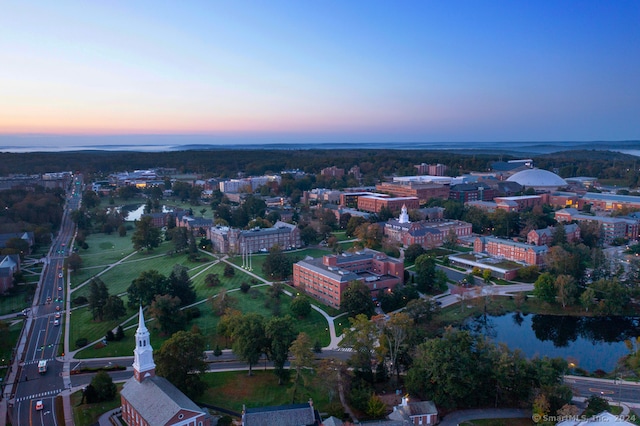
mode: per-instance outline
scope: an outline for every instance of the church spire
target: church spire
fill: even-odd
[[[140,306],[139,315],[139,324],[135,334],[136,346],[134,350],[134,359],[133,366],[135,379],[140,382],[149,377],[153,377],[155,374],[155,364],[153,360],[153,350],[150,344],[150,336],[145,324],[142,305]]]

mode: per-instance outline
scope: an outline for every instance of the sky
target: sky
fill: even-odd
[[[0,145],[99,143],[112,136],[125,143],[128,136],[215,143],[314,142],[400,142],[640,140],[640,2],[635,0],[445,1],[312,0],[172,1],[6,1],[2,2],[0,17]]]

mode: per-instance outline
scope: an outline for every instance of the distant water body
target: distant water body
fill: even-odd
[[[368,143],[364,142],[348,143],[280,143],[249,144],[197,143],[144,143],[94,144],[90,143],[76,144],[65,142],[61,136],[55,145],[49,145],[23,144],[13,139],[13,144],[1,145],[3,141],[8,141],[8,137],[0,137],[0,152],[22,153],[39,152],[96,151],[162,152],[193,150],[224,150],[228,149],[247,150],[304,150],[375,149],[418,150],[438,150],[458,152],[493,153],[499,152],[506,154],[529,155],[537,155],[570,150],[608,150],[621,152],[640,157],[640,141],[608,141],[572,142],[568,141],[548,142],[414,142]]]

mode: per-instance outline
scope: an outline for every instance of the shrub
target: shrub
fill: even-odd
[[[241,292],[246,293],[248,293],[251,287],[249,283],[243,282],[240,287]]]
[[[89,343],[88,342],[87,338],[80,338],[75,341],[76,347],[80,348],[85,346]]]
[[[110,330],[106,333],[105,338],[105,340],[108,341],[113,341],[115,340],[115,336],[112,330]]]
[[[72,298],[72,303],[74,306],[78,306],[87,304],[88,302],[88,301],[87,297],[83,296],[79,296],[73,299]]]
[[[199,318],[201,315],[201,311],[196,307],[191,307],[184,310],[186,321],[190,321],[195,318]]]

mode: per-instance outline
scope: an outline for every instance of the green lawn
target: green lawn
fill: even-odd
[[[21,332],[24,321],[20,320],[14,324],[9,326],[9,332],[8,337],[4,343],[0,346],[0,367],[5,368],[9,365],[11,360],[12,352],[16,345]],[[4,369],[2,374],[0,372],[0,376],[4,376]]]
[[[118,326],[117,321],[94,322],[90,312],[86,307],[73,311],[72,317],[73,323],[70,336],[70,343],[73,349],[77,339],[81,337],[87,338],[90,343],[103,337],[107,331]],[[136,318],[124,324],[126,338],[119,342],[109,342],[107,346],[98,348],[91,346],[76,354],[77,358],[105,357],[130,355],[134,346],[133,335],[135,331]],[[267,298],[265,293],[267,285],[252,288],[247,294],[237,291],[229,292],[234,301],[234,308],[246,313],[255,312],[267,318],[273,316],[271,309],[264,304]],[[206,350],[212,350],[218,345],[222,348],[226,347],[226,342],[217,336],[217,326],[220,318],[214,315],[210,305],[208,301],[197,305],[202,315],[188,324],[187,330],[196,324],[206,338],[208,346]],[[323,347],[330,343],[330,337],[326,321],[320,313],[313,310],[307,318],[294,320],[298,332],[306,332],[310,337],[312,342],[318,341]],[[151,333],[151,345],[158,350],[168,336],[161,336],[155,329],[151,320],[147,325]],[[288,314],[291,298],[282,294],[280,309],[282,315]],[[126,316],[121,319],[134,317],[137,310],[129,309]],[[134,325],[132,329],[127,329],[129,325]]]
[[[139,276],[142,272],[150,270],[155,270],[164,275],[169,277],[174,265],[181,264],[189,269],[203,264],[195,262],[188,261],[187,254],[183,254],[167,255],[163,253],[152,253],[150,254],[137,254],[101,275],[100,278],[106,285],[110,294],[120,294],[126,292],[132,281]],[[72,293],[72,297],[85,296],[89,295],[89,286],[85,286]]]
[[[119,407],[121,403],[119,392],[122,388],[123,384],[117,384],[118,392],[113,400],[99,403],[89,404],[87,403],[80,405],[82,398],[82,391],[75,392],[71,396],[71,405],[73,409],[73,414],[74,424],[77,426],[89,426],[97,424],[99,417],[104,413]]]
[[[344,231],[336,231],[332,232],[332,235],[335,236],[338,242],[342,242],[351,239],[346,236],[346,232]]]
[[[306,256],[310,256],[314,258],[320,257],[332,253],[328,250],[324,249],[303,249],[301,250],[296,250],[284,253],[289,257],[300,260],[304,259]],[[266,280],[271,280],[263,273],[262,269],[265,259],[268,254],[264,254],[255,254],[251,256],[252,272]],[[234,256],[229,259],[234,265],[242,266],[242,256]]]
[[[81,249],[78,252],[83,261],[82,268],[89,268],[101,265],[107,265],[117,261],[134,251],[131,239],[131,234],[121,238],[116,232],[108,235],[102,233],[90,234],[86,241],[89,247],[87,250]]]
[[[278,385],[278,380],[271,370],[264,371],[256,368],[253,376],[249,377],[245,371],[210,373],[201,376],[208,385],[208,390],[196,401],[229,409],[240,413],[244,404],[248,408],[256,407],[273,406],[307,402],[311,398],[316,408],[321,412],[325,412],[329,403],[326,391],[321,390],[318,386],[301,387],[297,390],[295,401],[292,401],[293,384],[290,382],[283,385]]]
[[[8,294],[4,295],[0,295],[0,315],[4,315],[8,314],[21,312],[25,308],[30,307],[32,303],[33,295],[35,291],[35,283],[31,284],[21,284],[17,286]]]

